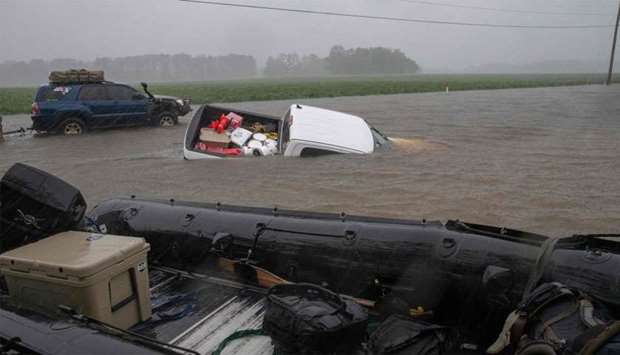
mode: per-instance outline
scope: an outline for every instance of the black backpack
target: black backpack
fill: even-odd
[[[364,339],[366,333],[367,319],[367,311],[352,300],[347,300],[328,290],[312,284],[281,284],[273,287],[269,290],[263,324],[263,329],[272,339],[277,353],[287,353],[308,354],[319,353],[324,354],[343,353],[351,353]]]
[[[605,328],[612,320],[608,310],[601,304],[594,301],[584,293],[578,290],[570,288],[560,283],[553,282],[542,284],[525,297],[514,312],[507,318],[513,323],[505,325],[504,330],[510,329],[510,342],[515,351],[515,355],[543,354],[557,354],[570,355],[580,353],[585,341],[581,339],[582,335]]]

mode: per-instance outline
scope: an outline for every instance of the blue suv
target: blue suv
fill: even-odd
[[[41,86],[36,93],[32,107],[32,113],[33,129],[39,132],[59,133],[66,135],[77,135],[92,129],[125,126],[143,125],[147,124],[165,127],[177,124],[179,115],[184,115],[190,111],[189,100],[183,100],[172,97],[155,97],[148,91],[146,83],[142,83],[146,95],[127,85],[110,82],[100,82],[98,83],[68,84],[50,84]]]

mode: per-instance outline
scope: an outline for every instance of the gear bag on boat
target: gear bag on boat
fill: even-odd
[[[263,325],[264,332],[271,336],[278,352],[306,353],[348,353],[362,342],[366,333],[367,319],[367,311],[352,300],[348,300],[324,288],[311,284],[283,284],[272,287],[269,291]]]
[[[495,343],[486,350],[488,354],[498,354],[511,346],[515,355],[542,354],[546,355],[575,354],[582,354],[585,345],[589,340],[589,334],[598,335],[611,324],[611,316],[606,308],[581,291],[570,288],[560,283],[555,282],[542,284],[530,293],[507,318],[503,329]],[[612,334],[606,338],[611,339]]]
[[[449,328],[428,323],[420,320],[416,320],[400,315],[394,314],[381,323],[379,327],[371,334],[368,344],[369,352],[374,355],[402,355],[409,354],[432,355],[438,355],[445,354],[449,349],[451,345],[451,332]]]

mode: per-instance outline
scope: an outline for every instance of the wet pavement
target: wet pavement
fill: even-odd
[[[389,136],[399,138],[394,149],[368,156],[340,155],[306,159],[276,157],[223,160],[185,161],[182,157],[182,141],[191,114],[181,119],[178,126],[171,128],[137,128],[100,131],[77,137],[47,136],[13,136],[0,143],[0,175],[16,162],[24,162],[55,174],[80,188],[91,206],[106,198],[133,195],[145,197],[241,204],[341,213],[420,219],[459,219],[471,222],[498,225],[552,235],[580,233],[620,233],[620,86],[584,86],[578,87],[416,94],[226,104],[226,106],[276,115],[282,115],[290,103],[296,102],[349,112],[363,117]],[[27,114],[4,117],[4,129],[9,130],[30,124]]]

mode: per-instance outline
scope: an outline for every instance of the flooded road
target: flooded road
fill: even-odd
[[[225,104],[231,107],[277,115],[283,114],[290,103],[297,102],[350,112],[361,116],[389,136],[399,138],[396,149],[369,156],[343,155],[301,159],[279,157],[227,160],[183,161],[182,142],[189,115],[175,128],[140,128],[102,131],[79,137],[10,137],[0,145],[0,175],[16,162],[24,162],[58,175],[81,189],[91,207],[103,199],[134,194],[140,197],[162,198],[286,208],[329,212],[418,219],[459,219],[471,222],[498,225],[552,235],[580,233],[620,233],[620,87],[589,86],[580,87],[439,93]],[[30,123],[27,115],[4,117],[5,131]]]

